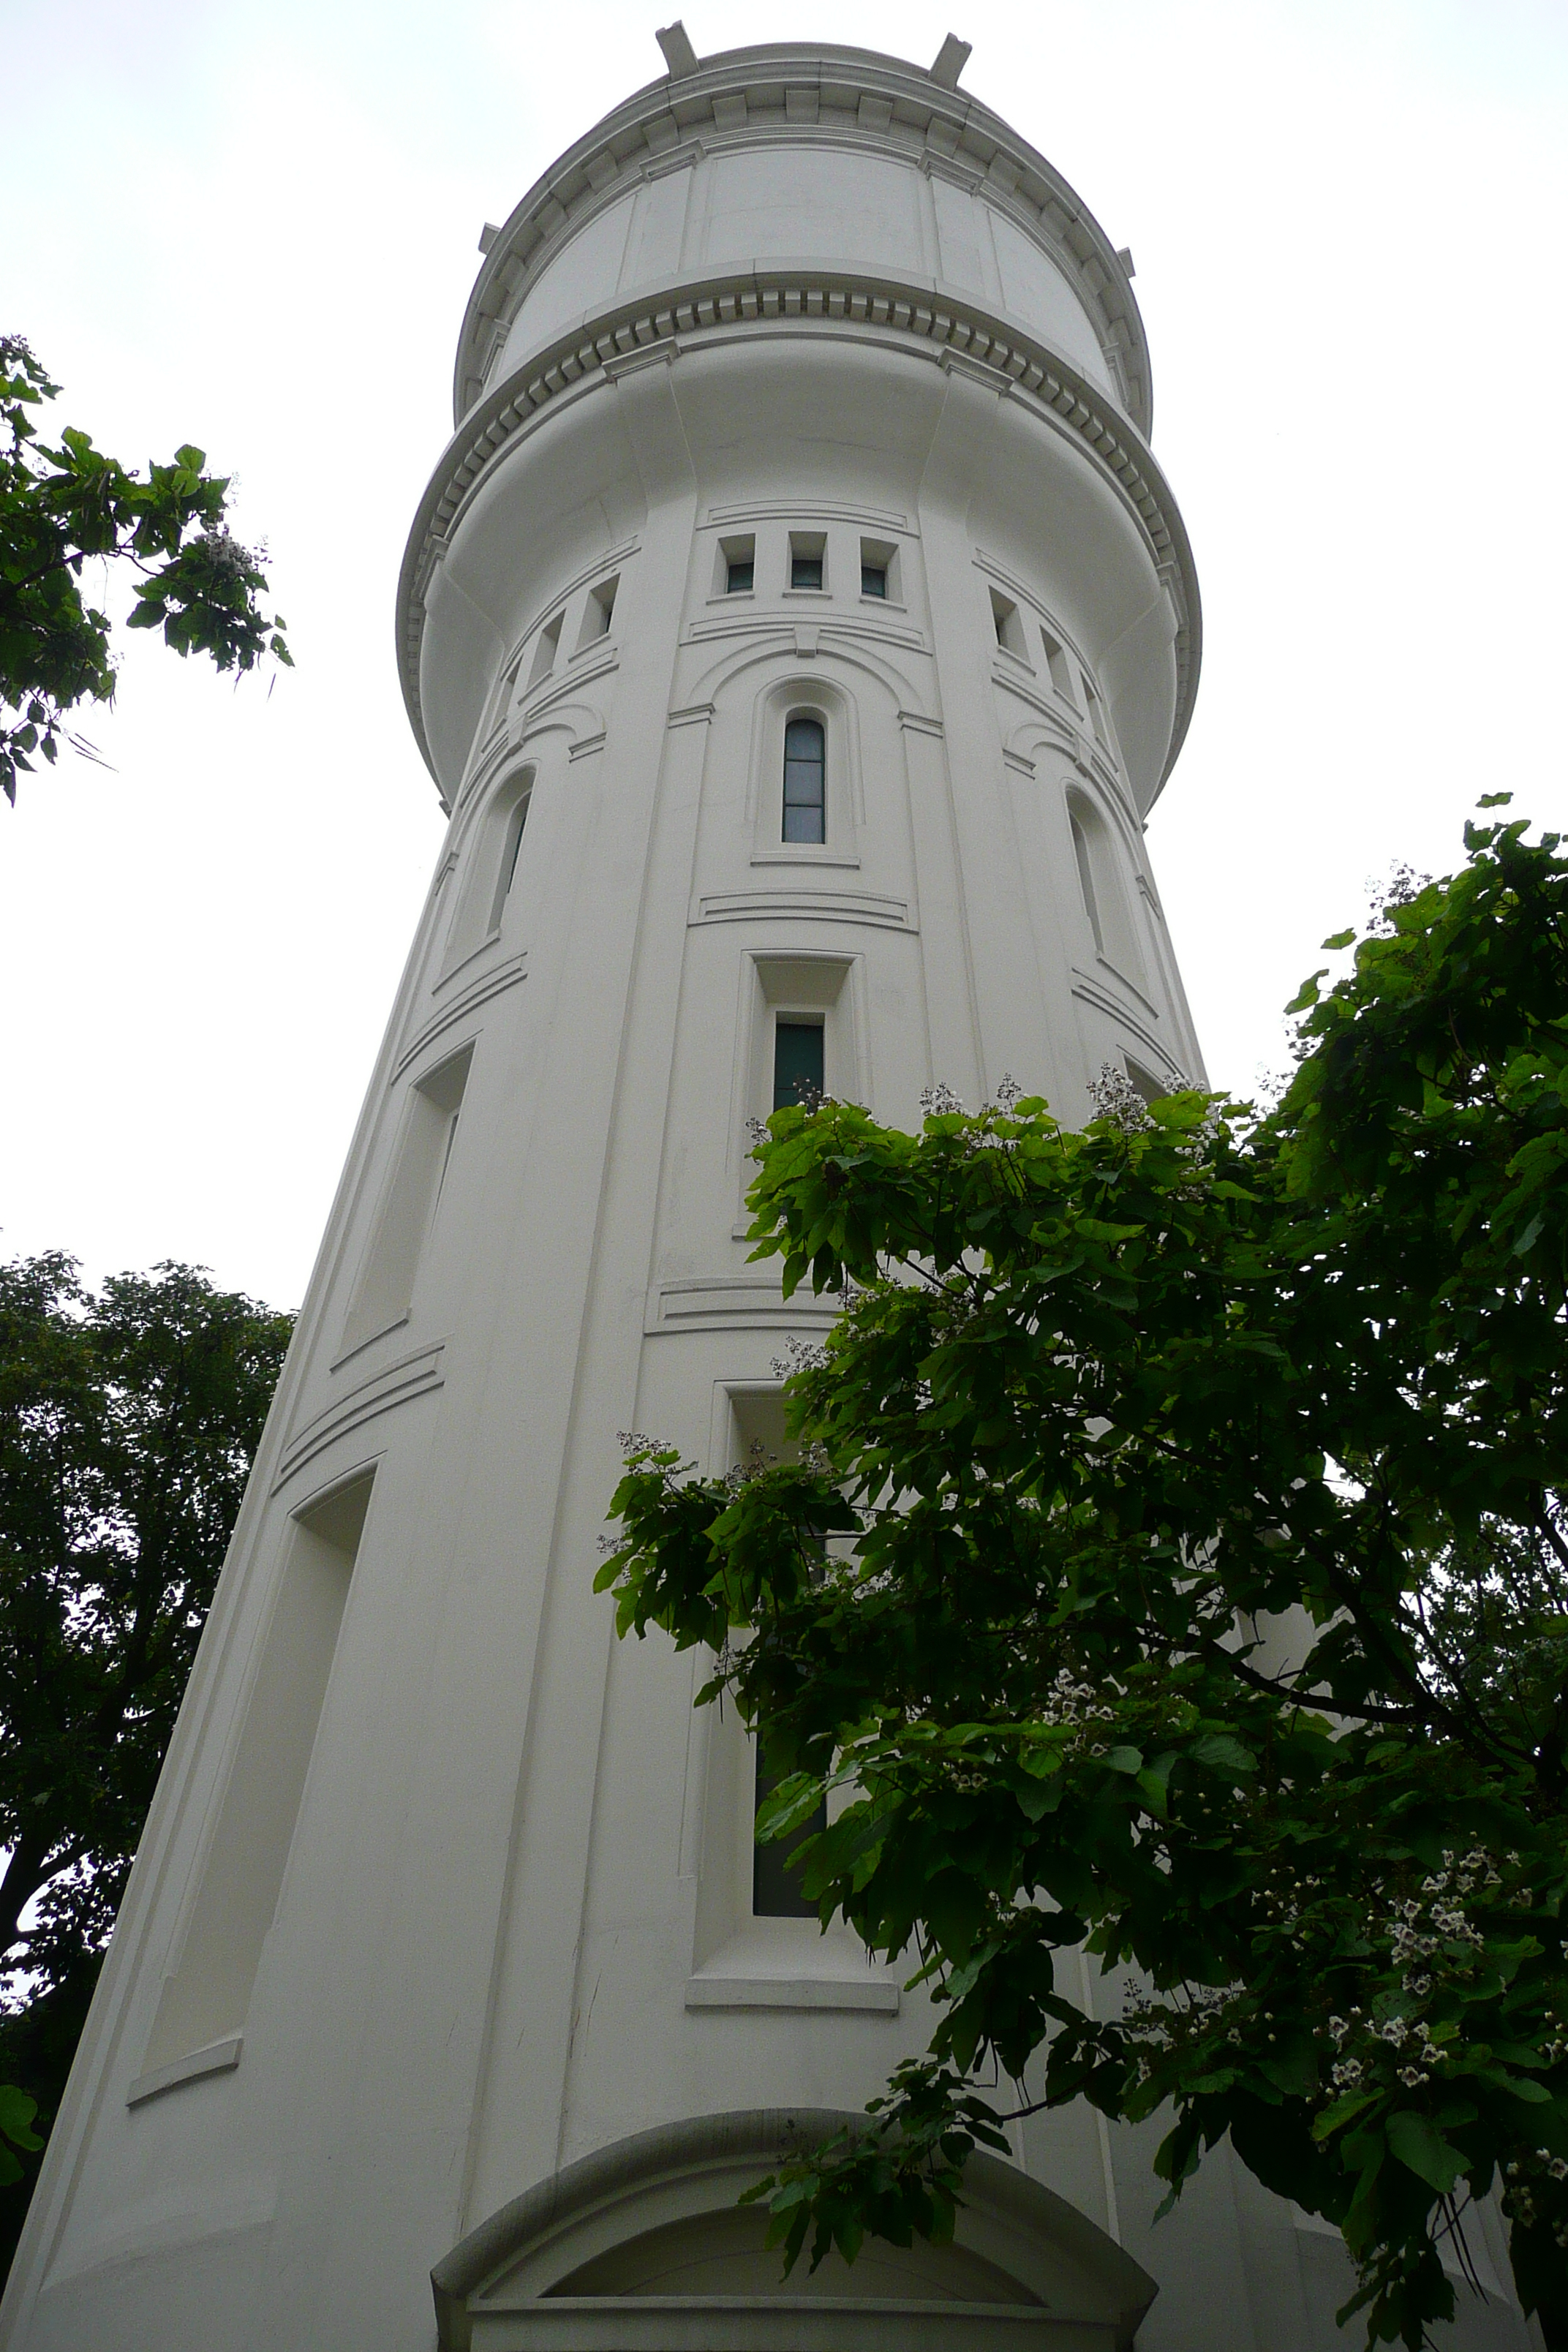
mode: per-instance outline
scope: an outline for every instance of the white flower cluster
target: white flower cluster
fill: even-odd
[[[924,1117],[963,1115],[966,1108],[961,1098],[942,1081],[923,1090],[920,1097],[920,1107]]]
[[[1504,1884],[1489,1854],[1479,1845],[1458,1861],[1452,1850],[1444,1850],[1441,1869],[1423,1881],[1420,1895],[1396,1905],[1388,1929],[1394,1958],[1405,1967],[1403,1990],[1419,1998],[1431,1990],[1432,1971],[1426,1964],[1456,1944],[1478,1954],[1484,1948],[1484,1938],[1468,1917],[1464,1899],[1479,1893],[1486,1895]],[[1513,1900],[1528,1906],[1528,1891],[1521,1889]]]
[[[1135,1984],[1123,1994],[1122,2021],[1135,2032],[1143,2046],[1133,2060],[1141,2081],[1147,2081],[1154,2070],[1152,2053],[1170,2050],[1178,2041],[1194,2032],[1210,2032],[1246,1990],[1239,1984],[1223,1987],[1186,1982],[1159,1992]]]
[[[1131,1136],[1154,1125],[1143,1097],[1123,1070],[1107,1061],[1088,1087],[1097,1117],[1110,1121],[1123,1134]]]
[[[820,1344],[805,1340],[795,1334],[785,1339],[784,1357],[774,1357],[770,1363],[774,1377],[784,1380],[801,1372],[821,1369],[827,1363],[826,1349]]]
[[[265,562],[268,551],[264,545],[252,551],[235,539],[226,524],[211,524],[203,530],[196,542],[218,570],[226,571],[242,579]]]
[[[1068,1668],[1059,1670],[1045,1695],[1038,1719],[1050,1726],[1085,1726],[1093,1721],[1114,1721],[1114,1708],[1099,1700],[1096,1686],[1089,1683],[1075,1681]]]
[[[1405,2058],[1405,2063],[1397,2071],[1397,2080],[1411,2090],[1426,2083],[1443,2055],[1425,2020],[1397,2015],[1388,2017],[1367,2032],[1364,2012],[1353,2009],[1350,2018],[1331,2017],[1328,2027],[1337,2050],[1342,2051],[1345,2041],[1359,2031],[1369,2043],[1382,2042]],[[1334,2089],[1343,2091],[1358,2086],[1368,2072],[1368,2063],[1353,2056],[1340,2058],[1331,2071]]]

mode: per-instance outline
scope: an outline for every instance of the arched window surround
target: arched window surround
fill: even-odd
[[[505,929],[508,906],[513,901],[531,806],[539,776],[536,761],[507,768],[473,813],[459,858],[463,870],[442,969],[443,979],[498,940]]]
[[[863,816],[858,716],[854,698],[831,677],[794,672],[762,689],[756,703],[748,800],[752,865],[859,866],[859,830]],[[822,841],[786,840],[784,836],[784,798],[786,733],[792,720],[814,722],[823,729],[825,795]]]

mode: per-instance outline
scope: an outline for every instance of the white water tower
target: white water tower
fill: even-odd
[[[929,2032],[930,2010],[753,1860],[754,1759],[732,1716],[692,1709],[695,1665],[660,1641],[620,1646],[592,1582],[623,1429],[664,1433],[716,1472],[780,1430],[776,1359],[826,1311],[747,1260],[748,1125],[805,1077],[909,1126],[933,1080],[975,1104],[1008,1072],[1075,1118],[1107,1061],[1147,1091],[1203,1076],[1142,832],[1183,740],[1198,671],[1198,592],[1181,517],[1150,447],[1150,367],[1130,264],[1050,164],[958,84],[965,49],[951,39],[930,70],[847,48],[790,43],[697,60],[679,26],[660,37],[669,68],[570,148],[487,240],[457,360],[456,419],[410,536],[397,620],[408,711],[451,822],[0,2318],[19,2352],[1326,2352],[1348,2281],[1342,2248],[1218,2155],[1157,2231],[1148,2134],[1111,2133],[1087,2107],[1030,2121],[1006,2161],[977,2160],[954,2250],[885,2248],[784,2285],[737,2192],[789,2141],[857,2111]],[[1500,2290],[1458,2340],[1520,2348],[1533,2339]]]

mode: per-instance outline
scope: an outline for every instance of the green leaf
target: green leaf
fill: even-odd
[[[1355,2117],[1384,2095],[1381,2089],[1349,2093],[1314,2119],[1311,2128],[1311,2138],[1320,2143],[1326,2142]]]
[[[1229,1778],[1249,1778],[1257,1773],[1257,1759],[1231,1735],[1219,1733],[1205,1735],[1194,1743],[1192,1752],[1194,1759],[1210,1769]]]
[[[1465,2171],[1467,2159],[1447,2142],[1427,2116],[1413,2110],[1398,2110],[1389,2116],[1385,2128],[1388,2144],[1393,2154],[1413,2173],[1441,2196],[1449,2194]]]
[[[17,2146],[29,2150],[36,2150],[43,2147],[44,2140],[30,2128],[37,2112],[37,2102],[15,2085],[0,2084],[0,2132]]]

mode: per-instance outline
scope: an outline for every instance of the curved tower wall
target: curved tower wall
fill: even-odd
[[[595,2295],[690,2292],[710,2344],[721,2290],[733,2345],[796,2342],[752,2245],[731,2247],[733,2192],[784,2109],[856,2110],[929,2032],[930,2011],[848,1937],[753,1905],[751,1751],[732,1718],[690,1706],[700,1669],[659,1641],[620,1646],[592,1580],[623,1429],[662,1432],[716,1470],[777,1429],[778,1358],[824,1324],[743,1243],[748,1122],[770,1109],[778,1024],[820,1031],[826,1085],[908,1125],[935,1080],[975,1102],[1009,1073],[1074,1118],[1104,1062],[1167,1086],[1203,1075],[1141,832],[1184,727],[1196,668],[1197,593],[1179,516],[1146,443],[1148,363],[1124,269],[1069,189],[985,110],[909,67],[845,50],[741,52],[638,95],[566,156],[494,239],[463,330],[457,425],[412,532],[398,614],[405,690],[451,823],[181,1717],[0,2323],[8,2347],[428,2352],[434,2263],[444,2345],[608,2343]],[[964,2223],[963,2273],[875,2254],[836,2343],[961,2342],[974,2301],[1099,2314],[1082,2343],[1123,2343],[1149,2287],[1117,2238],[1162,2285],[1142,2346],[1330,2344],[1342,2256],[1217,2160],[1153,2240],[1147,2155],[1084,2111],[1032,2121]],[[820,843],[782,837],[784,728],[804,718],[823,730],[826,798]],[[698,2232],[675,2267],[637,2266],[659,2230]]]

